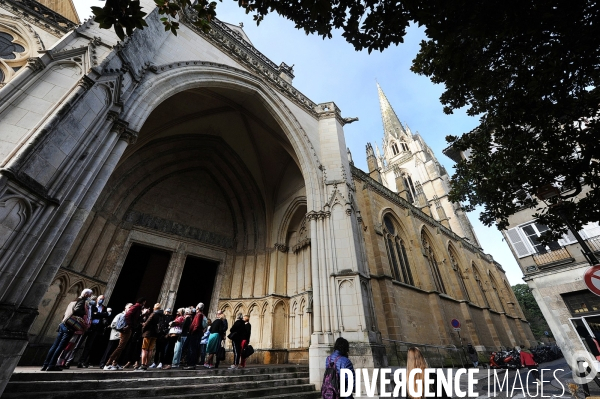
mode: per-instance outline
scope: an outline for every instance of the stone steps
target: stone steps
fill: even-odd
[[[262,382],[270,380],[287,380],[304,379],[308,378],[308,373],[301,372],[297,373],[258,374],[234,375],[214,375],[190,376],[190,371],[181,376],[173,375],[164,375],[148,378],[144,372],[126,373],[127,378],[116,378],[115,373],[124,374],[125,373],[113,372],[113,379],[93,379],[86,375],[85,379],[69,380],[45,381],[40,384],[38,380],[34,385],[31,381],[11,381],[4,392],[34,392],[47,391],[51,392],[58,391],[65,391],[71,389],[75,383],[79,386],[84,386],[86,390],[126,389],[139,387],[142,383],[148,386],[161,386],[165,385],[176,386],[183,386],[217,384],[233,384],[249,382]]]
[[[136,372],[132,371],[106,371],[92,370],[55,372],[21,371],[14,373],[1,398],[72,399],[79,398],[94,399],[157,398],[213,398],[218,399],[241,398],[280,398],[284,396],[296,399],[315,398],[321,397],[309,382],[307,366],[283,366],[281,367],[255,367],[237,370],[219,369],[188,371],[177,370]]]

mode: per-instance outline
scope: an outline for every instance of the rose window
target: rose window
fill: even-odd
[[[0,58],[7,60],[12,60],[16,58],[16,53],[21,53],[25,51],[24,47],[18,44],[13,42],[15,37],[9,34],[4,32],[0,32]]]

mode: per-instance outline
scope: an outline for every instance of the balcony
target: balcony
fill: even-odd
[[[566,248],[561,248],[556,250],[546,252],[533,255],[533,259],[538,267],[547,267],[565,264],[573,262],[574,258],[570,254]],[[597,244],[600,245],[600,239]]]

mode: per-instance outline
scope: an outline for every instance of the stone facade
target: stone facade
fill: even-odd
[[[238,311],[249,314],[253,329],[254,360],[266,363],[309,363],[311,381],[319,387],[325,359],[338,335],[351,340],[356,367],[371,367],[386,364],[386,339],[456,345],[456,337],[448,330],[450,317],[463,318],[467,332],[464,336],[482,349],[513,345],[531,335],[498,264],[442,223],[350,164],[342,128],[347,121],[333,102],[316,105],[292,86],[293,70],[284,63],[276,65],[254,48],[239,27],[215,21],[209,34],[198,32],[184,14],[178,37],[164,31],[156,9],[146,16],[147,26],[121,44],[112,32],[100,29],[92,20],[75,27],[50,10],[44,11],[59,23],[30,22],[32,2],[0,1],[0,31],[12,36],[17,60],[28,54],[20,70],[12,61],[0,60],[4,72],[0,97],[0,241],[0,359],[3,385],[29,344],[27,359],[51,343],[65,305],[85,286],[105,295],[115,310],[142,293],[168,307],[205,301],[209,317],[222,308],[231,322]],[[389,219],[398,227],[398,240],[404,240],[414,281],[410,284],[391,271],[382,224]],[[141,1],[151,10],[152,0]]]

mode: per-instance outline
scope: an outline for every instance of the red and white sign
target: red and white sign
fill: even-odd
[[[589,290],[595,294],[600,296],[600,265],[594,265],[587,269],[584,275],[584,281]]]

